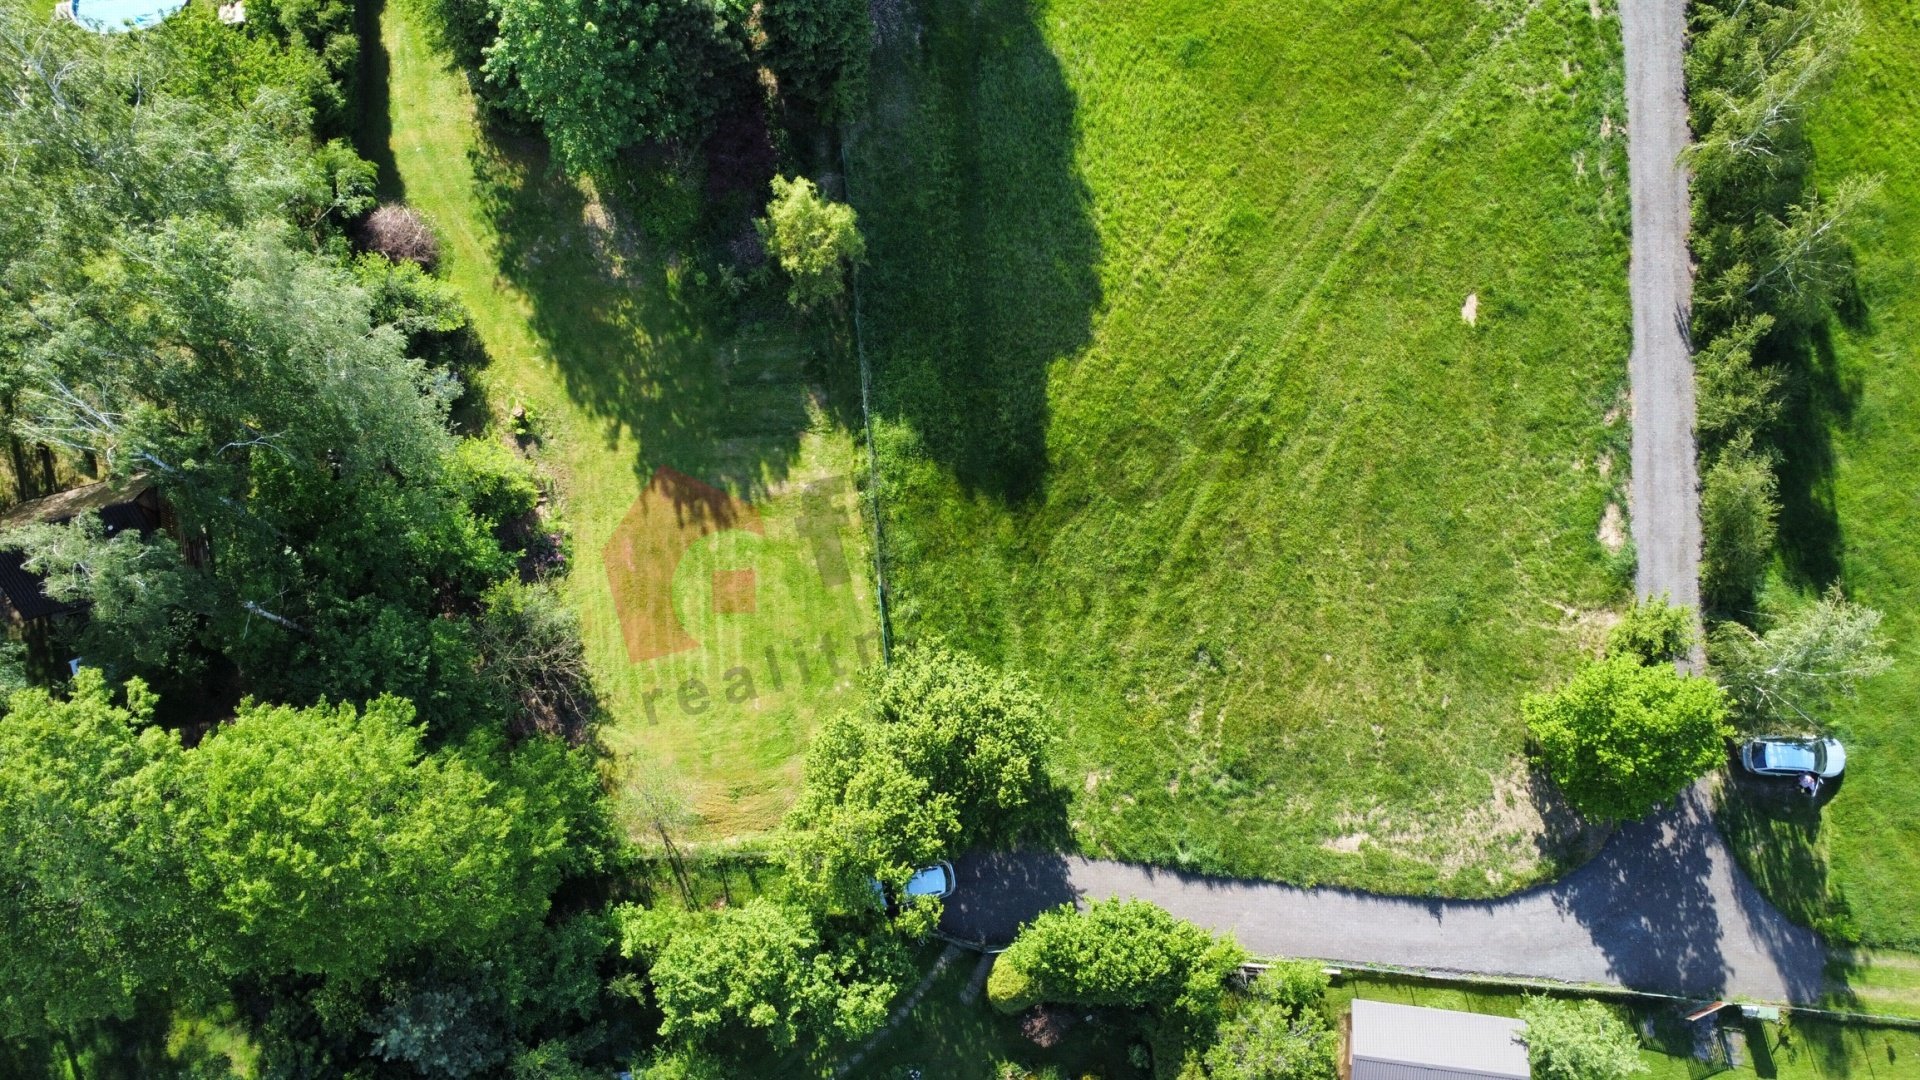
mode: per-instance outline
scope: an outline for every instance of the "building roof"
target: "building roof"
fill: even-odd
[[[1352,1003],[1351,1080],[1530,1080],[1528,1052],[1522,1039],[1526,1024],[1518,1019],[1357,999]]]
[[[159,513],[139,500],[153,485],[142,475],[125,480],[94,483],[20,504],[0,514],[0,533],[30,522],[64,522],[87,511],[100,515],[109,536],[130,528],[146,535],[159,526]],[[28,621],[78,609],[76,605],[59,602],[46,595],[40,577],[24,568],[25,553],[17,550],[0,550],[0,592],[14,617]]]

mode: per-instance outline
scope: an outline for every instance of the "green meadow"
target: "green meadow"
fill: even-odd
[[[1220,872],[1419,893],[1494,895],[1545,877],[1578,855],[1580,832],[1524,762],[1520,697],[1566,676],[1624,598],[1633,558],[1613,531],[1626,480],[1627,210],[1619,29],[1610,4],[1575,0],[1267,4],[1228,0],[930,0],[877,5],[880,42],[869,109],[852,134],[848,184],[870,244],[861,306],[873,376],[892,623],[900,638],[939,636],[1031,675],[1057,711],[1073,833],[1085,851]]]
[[[383,196],[403,199],[427,215],[444,241],[444,273],[470,309],[489,361],[475,376],[492,429],[505,431],[508,412],[524,406],[534,433],[532,457],[551,479],[571,547],[570,599],[581,611],[588,656],[608,719],[600,734],[622,772],[673,779],[696,810],[695,836],[722,837],[760,832],[775,824],[797,788],[799,754],[817,717],[849,700],[862,661],[878,658],[870,544],[854,479],[865,463],[809,373],[847,363],[845,344],[794,322],[777,295],[724,298],[675,246],[675,236],[551,170],[538,141],[481,125],[464,76],[430,46],[418,17],[397,1],[379,13],[378,46],[368,58],[370,84],[387,90],[371,100],[365,143],[381,169]],[[622,525],[637,514],[659,557],[630,567]],[[649,489],[663,466],[711,490],[705,502],[696,488]],[[628,640],[634,619],[651,620],[641,636],[661,639],[636,655]],[[723,507],[722,520],[701,520],[713,506]]]

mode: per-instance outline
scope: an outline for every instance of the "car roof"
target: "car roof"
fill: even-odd
[[[1768,768],[1810,771],[1815,768],[1816,758],[1812,747],[1803,743],[1791,742],[1767,742],[1765,746],[1765,761]]]
[[[943,867],[936,865],[919,870],[909,879],[903,891],[907,896],[934,896],[945,892],[948,887],[947,873]]]

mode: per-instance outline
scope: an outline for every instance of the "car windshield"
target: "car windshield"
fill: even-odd
[[[1814,771],[1824,773],[1827,766],[1827,746],[1824,742],[1814,744],[1811,750]]]

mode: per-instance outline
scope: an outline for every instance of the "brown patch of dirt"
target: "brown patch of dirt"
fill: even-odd
[[[1321,846],[1326,849],[1346,854],[1357,854],[1362,846],[1372,838],[1366,831],[1359,831],[1323,841]]]
[[[726,492],[662,465],[656,472],[610,537],[603,554],[630,661],[637,663],[700,646],[681,626],[672,606],[672,582],[682,554],[695,540],[724,529],[741,529],[765,535],[758,509]]]
[[[1021,1020],[1021,1031],[1026,1038],[1043,1049],[1049,1049],[1059,1044],[1078,1020],[1069,1010],[1057,1006],[1039,1005],[1032,1010]]]
[[[1619,552],[1624,546],[1626,541],[1625,522],[1624,515],[1618,503],[1608,502],[1597,531],[1597,540],[1610,552]]]

